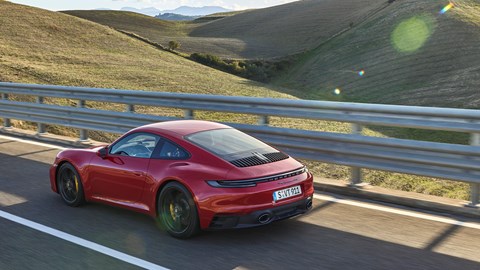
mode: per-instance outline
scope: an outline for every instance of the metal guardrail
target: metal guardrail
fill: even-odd
[[[132,128],[148,123],[178,119],[174,118],[135,113],[135,105],[142,105],[183,109],[185,118],[194,118],[194,111],[212,111],[255,115],[258,116],[258,125],[229,124],[276,146],[295,157],[344,165],[352,167],[351,184],[355,185],[361,182],[361,168],[367,168],[455,180],[471,183],[471,207],[480,204],[480,110],[387,105],[281,99],[206,95],[89,88],[8,83],[0,83],[0,116],[4,118],[4,127],[10,127],[10,119],[24,120],[38,123],[38,133],[45,132],[45,124],[60,125],[80,129],[80,140],[88,140],[88,130],[122,133]],[[462,145],[400,139],[371,137],[361,135],[362,125],[386,126],[464,132],[471,134],[471,145]],[[335,121],[352,123],[352,134],[333,133],[273,127],[268,125],[271,116],[281,117]],[[126,112],[120,112],[85,108],[85,101],[95,101],[126,104]],[[45,97],[74,99],[78,100],[77,107],[43,104]],[[35,102],[23,102],[8,100],[11,94],[37,97]]]

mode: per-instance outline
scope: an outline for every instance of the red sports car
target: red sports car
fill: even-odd
[[[191,120],[182,120],[147,125],[131,130],[110,145],[88,149],[67,149],[58,154],[50,170],[51,189],[60,194],[64,202],[70,206],[78,206],[86,201],[99,202],[122,207],[147,214],[159,220],[169,234],[179,238],[188,238],[203,229],[241,228],[259,226],[307,212],[312,206],[313,178],[304,165],[282,152],[244,133],[225,125],[211,122]]]

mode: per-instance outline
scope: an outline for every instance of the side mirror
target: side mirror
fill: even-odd
[[[97,151],[97,155],[103,159],[107,158],[108,154],[108,146],[106,146],[102,148]]]

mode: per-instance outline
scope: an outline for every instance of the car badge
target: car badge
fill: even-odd
[[[292,180],[280,182],[277,184],[283,185],[284,184],[288,184],[294,182],[295,182],[299,179],[294,179]]]

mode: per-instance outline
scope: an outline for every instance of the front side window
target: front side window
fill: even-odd
[[[157,135],[146,133],[135,133],[127,136],[116,143],[110,148],[110,154],[115,155],[120,155],[136,157],[143,158],[150,158],[157,144],[160,139]]]

